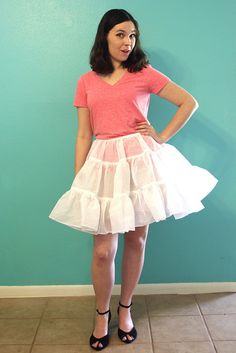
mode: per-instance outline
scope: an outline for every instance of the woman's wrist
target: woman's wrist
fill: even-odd
[[[163,133],[160,133],[156,132],[155,135],[155,140],[160,143],[165,143],[169,140],[168,139]]]
[[[160,133],[160,137],[163,141],[165,143],[170,139],[165,135],[162,133]]]

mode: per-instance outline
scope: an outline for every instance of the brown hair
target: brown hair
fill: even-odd
[[[133,16],[123,9],[111,9],[105,13],[99,23],[94,43],[91,50],[90,55],[90,66],[92,69],[94,71],[101,74],[107,74],[112,73],[114,69],[109,53],[108,49],[107,36],[108,32],[116,25],[123,22],[128,21],[132,21],[135,26],[136,30],[136,41],[135,46],[131,52],[127,60],[122,62],[122,66],[128,69],[129,72],[136,72],[142,70],[142,68],[147,66],[149,62],[146,55],[142,49],[139,38],[140,35],[138,22],[133,18]]]

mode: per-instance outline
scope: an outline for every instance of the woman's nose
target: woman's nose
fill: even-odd
[[[126,37],[125,40],[125,44],[131,44],[132,43],[132,39],[130,37]]]

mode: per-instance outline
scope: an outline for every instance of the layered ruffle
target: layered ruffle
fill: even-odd
[[[75,177],[69,190],[62,195],[50,213],[49,218],[78,230],[93,234],[122,233],[132,230],[136,227],[164,220],[172,215],[177,219],[184,217],[191,213],[201,211],[204,207],[201,201],[215,186],[218,180],[207,170],[193,165],[173,146],[169,144],[159,144],[149,136],[145,136],[137,133],[107,140],[94,140],[86,160],[83,166]]]

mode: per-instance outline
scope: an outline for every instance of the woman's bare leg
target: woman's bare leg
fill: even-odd
[[[116,255],[118,243],[118,234],[112,234],[110,233],[105,235],[103,234],[94,235],[94,246],[93,250],[92,271],[93,286],[94,288],[96,299],[96,307],[100,312],[104,312],[108,310],[110,305],[110,301],[112,290],[114,284],[115,278],[115,267],[114,260]],[[107,334],[107,326],[109,314],[108,313],[104,315],[97,314],[96,318],[95,327],[93,334],[95,337],[100,338]],[[99,346],[102,347],[102,344],[98,342],[92,345],[95,347]]]
[[[122,276],[121,293],[120,300],[121,304],[128,305],[131,303],[134,289],[139,280],[143,268],[145,253],[145,248],[149,225],[145,225],[147,226],[137,227],[134,231],[130,231],[124,234],[124,249],[122,261]],[[120,306],[119,313],[119,326],[121,330],[128,332],[132,329],[133,325],[130,313],[130,309],[124,308]],[[132,339],[132,336],[127,335],[128,339]],[[127,340],[125,336],[123,340]]]

